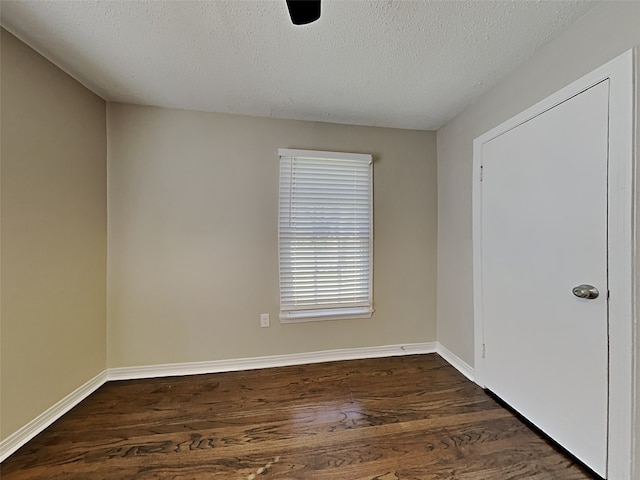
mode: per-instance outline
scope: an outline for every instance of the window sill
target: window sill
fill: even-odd
[[[280,313],[280,324],[293,323],[298,323],[322,321],[371,318],[374,309],[367,307],[361,308],[334,309],[322,310],[312,310]]]

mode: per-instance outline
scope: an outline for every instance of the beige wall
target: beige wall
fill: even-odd
[[[91,378],[103,371],[106,365],[106,139],[105,102],[2,29],[1,36],[1,299],[1,398],[1,438],[4,439]]]
[[[109,222],[108,366],[112,367],[239,358],[346,348],[435,341],[436,190],[435,133],[272,119],[114,104],[108,104]],[[374,301],[376,311],[371,319],[332,321],[282,325],[278,321],[277,204],[279,166],[277,148],[296,148],[371,153],[374,157],[374,210],[375,222]],[[271,328],[259,328],[259,313],[271,314]]]
[[[478,100],[475,104],[437,132],[438,184],[438,308],[437,339],[471,366],[474,360],[473,333],[471,180],[472,176],[472,145],[473,139],[625,51],[640,44],[640,2],[611,2],[598,4],[561,35],[538,52],[532,59],[510,74],[498,85]],[[637,398],[640,398],[640,337],[637,342],[636,377]],[[640,479],[640,439],[636,443],[636,474]],[[636,403],[638,415],[636,430],[640,430],[640,403]]]
[[[640,478],[640,75],[640,48],[636,48],[636,56],[635,60],[637,85],[636,86],[636,96],[635,117],[636,133],[634,146],[636,160],[635,167],[635,238],[636,242],[635,249],[635,270],[636,275],[635,282],[634,329],[635,333],[634,338],[635,343],[634,370],[635,394],[634,402],[635,408],[635,424],[633,471],[632,478]]]

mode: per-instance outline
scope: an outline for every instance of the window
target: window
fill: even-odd
[[[279,226],[280,317],[282,323],[349,318],[370,318],[372,313],[373,206],[372,155],[313,151],[280,149]]]

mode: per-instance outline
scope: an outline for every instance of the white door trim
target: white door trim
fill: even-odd
[[[609,401],[607,478],[611,480],[631,480],[633,417],[633,292],[634,286],[633,253],[634,212],[633,153],[634,124],[633,115],[634,86],[633,81],[633,51],[630,50],[498,126],[474,140],[472,193],[473,209],[473,253],[475,382],[484,388],[483,334],[482,269],[481,255],[482,145],[494,138],[606,79],[610,81],[610,111],[608,188],[609,302]]]

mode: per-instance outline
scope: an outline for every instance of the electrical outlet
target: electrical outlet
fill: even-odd
[[[268,313],[262,313],[264,314],[260,314],[260,323],[261,327],[269,327],[270,325],[270,318]]]

